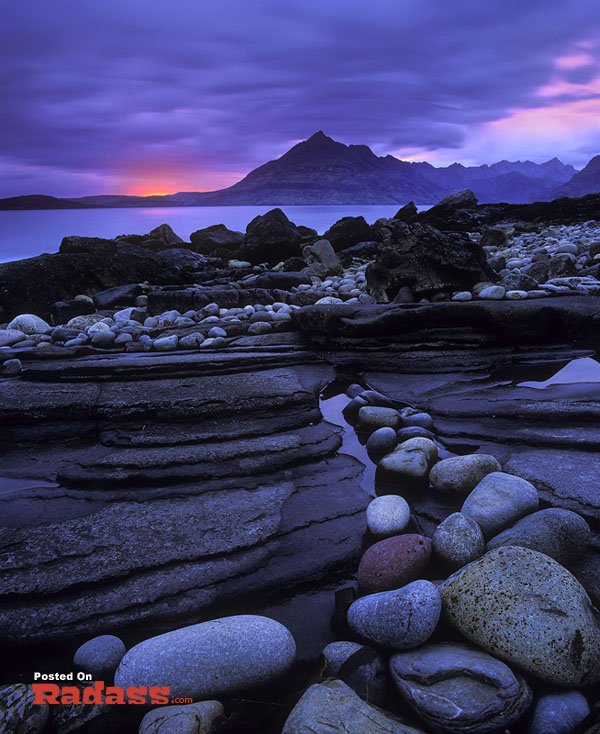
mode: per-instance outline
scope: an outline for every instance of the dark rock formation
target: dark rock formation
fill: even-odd
[[[405,205],[394,215],[393,219],[403,222],[408,223],[412,222],[417,218],[418,210],[414,202],[410,201],[409,203]]]
[[[357,244],[375,239],[371,228],[362,216],[354,217],[344,217],[336,222],[324,233],[323,238],[329,241],[335,251],[340,251]]]
[[[194,250],[205,255],[222,254],[226,254],[231,257],[237,252],[244,242],[244,237],[243,233],[231,230],[222,224],[217,224],[195,231],[189,236]]]
[[[486,257],[480,246],[474,243],[467,237],[458,233],[449,235],[426,225],[402,225],[398,223],[395,232],[397,239],[394,243],[383,245],[379,250],[376,258],[366,271],[369,290],[378,302],[392,301],[403,286],[410,287],[416,298],[438,294],[448,294],[454,291],[467,289],[480,280],[496,280],[496,275],[487,264]]]
[[[300,244],[302,237],[295,225],[288,219],[281,209],[276,208],[263,215],[259,215],[248,224],[243,246],[240,252],[241,257],[253,263],[268,262],[278,262],[287,258],[301,255],[301,249]]]

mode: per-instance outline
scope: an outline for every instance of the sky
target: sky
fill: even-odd
[[[0,196],[40,193],[62,196],[108,193],[144,194],[212,190],[229,186],[255,167],[284,153],[289,147],[320,129],[338,141],[370,145],[377,154],[446,165],[456,161],[473,165],[505,159],[543,161],[555,156],[580,168],[600,150],[600,11],[597,0],[222,0],[21,0],[3,5],[0,36]]]

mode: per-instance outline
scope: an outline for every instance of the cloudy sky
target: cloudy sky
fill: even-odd
[[[37,193],[69,196],[102,193],[154,193],[222,188],[319,129],[342,142],[369,144],[376,153],[443,164],[459,161],[473,165],[507,158],[541,161],[556,156],[581,168],[600,149],[600,14],[597,0],[245,0],[21,0],[3,6],[0,37],[0,196]]]

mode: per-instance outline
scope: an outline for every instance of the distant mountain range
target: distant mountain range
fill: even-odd
[[[411,200],[419,204],[434,204],[455,190],[471,188],[481,202],[527,203],[567,196],[579,196],[600,191],[600,156],[595,156],[581,172],[555,158],[543,163],[501,161],[493,164],[469,167],[456,163],[446,167],[436,167],[426,162],[406,162],[391,156],[379,157],[366,145],[346,145],[336,141],[319,131],[308,139],[296,145],[281,157],[257,168],[231,187],[213,192],[183,192],[161,196],[102,195],[68,199],[42,195],[22,196],[0,199],[0,209],[50,209],[165,206],[266,205],[291,205],[404,204]]]

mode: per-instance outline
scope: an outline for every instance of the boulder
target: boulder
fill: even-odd
[[[447,196],[436,205],[438,207],[443,207],[451,209],[457,209],[472,208],[477,206],[478,202],[477,198],[471,189],[466,188],[455,192]]]
[[[410,201],[410,202],[399,209],[397,213],[392,218],[402,222],[409,223],[415,220],[418,214],[418,210],[414,202]]]
[[[30,685],[20,684],[0,686],[0,731],[9,734],[41,734],[45,729],[49,716],[49,707],[48,703],[34,704],[34,695]]]
[[[23,341],[27,338],[25,334],[20,330],[8,329],[0,329],[0,347],[7,347],[12,346],[19,343]]]
[[[365,594],[371,594],[376,592],[399,588],[416,579],[423,573],[429,563],[431,556],[431,541],[426,537],[415,534],[396,535],[380,541],[367,548],[360,561],[357,576],[360,593]]]
[[[460,512],[449,515],[436,529],[432,541],[434,550],[437,556],[452,568],[459,568],[481,556],[485,551],[485,541],[480,526],[473,520]]]
[[[574,734],[578,731],[580,726],[590,714],[590,707],[584,695],[578,691],[570,690],[550,693],[540,696],[535,703],[530,718],[527,734]]]
[[[402,442],[394,451],[382,458],[377,465],[376,480],[388,483],[393,483],[399,490],[410,489],[421,489],[426,487],[428,483],[428,475],[430,470],[437,458],[437,447],[429,438],[415,437]]]
[[[190,239],[194,250],[205,255],[213,255],[216,253],[228,253],[228,257],[237,252],[244,242],[244,234],[240,232],[228,229],[224,224],[217,224],[191,232]]]
[[[324,267],[326,274],[339,275],[342,271],[342,265],[331,244],[327,239],[320,239],[315,242],[305,247],[303,253],[306,260],[308,261],[309,265],[313,262],[318,263]]]
[[[388,426],[376,429],[369,437],[367,441],[366,446],[369,455],[379,458],[389,453],[395,449],[398,443],[398,439],[395,429]]]
[[[51,331],[51,327],[46,321],[35,315],[26,313],[17,316],[10,321],[7,326],[7,330],[11,330],[20,331],[27,335],[40,334],[44,334]]]
[[[89,640],[79,647],[74,655],[73,666],[77,669],[93,675],[95,680],[112,681],[116,670],[126,651],[125,645],[121,639],[113,635],[102,635]]]
[[[218,619],[175,630],[141,642],[126,653],[115,674],[115,686],[169,686],[173,697],[189,697],[202,700],[249,689],[275,681],[286,672],[294,662],[296,649],[294,640],[287,628],[272,619],[254,615],[241,615]]]
[[[430,226],[418,223],[409,225],[398,224],[396,241],[380,246],[374,260],[365,271],[369,293],[379,302],[392,302],[402,287],[410,287],[416,299],[440,294],[450,296],[453,292],[469,290],[477,282],[483,280],[495,280],[497,276],[488,264],[484,250],[463,233],[444,233]]]
[[[577,270],[574,257],[567,254],[563,254],[550,258],[546,258],[537,262],[532,263],[527,270],[527,274],[539,283],[544,283],[552,278],[573,276],[577,275]]]
[[[144,293],[143,287],[137,283],[130,283],[117,286],[101,291],[94,296],[94,302],[97,308],[102,310],[135,305],[136,298]]]
[[[349,216],[342,218],[336,222],[324,233],[323,238],[329,241],[335,251],[337,252],[360,243],[374,240],[373,231],[366,221],[363,216],[353,217]]]
[[[497,248],[504,247],[508,240],[508,239],[505,229],[491,228],[486,228],[483,233],[479,244],[483,247],[493,247]]]
[[[340,680],[332,680],[310,686],[293,709],[285,723],[281,734],[331,734],[331,732],[344,732],[344,734],[424,734],[422,732],[404,724],[393,715],[371,706],[354,693],[350,687]]]
[[[390,670],[395,684],[401,696],[422,720],[435,731],[457,734],[473,732],[480,734],[490,734],[506,730],[522,717],[531,704],[532,694],[523,676],[514,673],[506,664],[479,650],[464,644],[446,644],[425,645],[413,651],[394,654],[390,661]]]
[[[142,720],[137,734],[213,734],[216,725],[223,716],[225,712],[221,703],[217,701],[204,701],[185,705],[175,705],[161,706],[147,713]]]
[[[432,469],[428,478],[433,488],[442,493],[457,494],[469,494],[485,476],[493,472],[499,472],[501,468],[499,463],[493,456],[484,454],[473,454],[449,458],[438,462]]]
[[[381,705],[385,700],[387,685],[387,664],[379,653],[368,646],[349,641],[336,641],[327,645],[322,651],[325,667],[322,673],[322,678],[340,678],[356,693],[366,702]]]
[[[350,605],[347,615],[348,623],[353,632],[365,640],[378,646],[395,650],[411,649],[424,643],[436,629],[441,614],[441,600],[439,592],[435,585],[425,580],[418,580],[397,589],[372,594],[362,597]]]
[[[50,306],[51,321],[55,324],[62,324],[77,316],[90,314],[95,312],[95,308],[94,303],[75,299],[71,299],[64,301],[58,301]]]
[[[598,618],[584,589],[570,573],[547,555],[526,548],[508,546],[495,549],[458,571],[440,586],[444,615],[460,633],[490,653],[514,664],[546,682],[568,687],[577,687],[598,682],[600,678],[600,627]]]
[[[477,522],[486,537],[491,537],[525,515],[537,510],[539,502],[538,492],[531,483],[519,477],[502,472],[492,472],[484,477],[467,497],[462,505],[461,512]]]
[[[277,208],[256,217],[248,224],[243,246],[240,251],[240,257],[252,263],[270,262],[275,263],[288,258],[301,255],[300,243],[302,238],[296,227],[287,217],[281,209]]]
[[[357,430],[361,431],[372,432],[383,427],[399,428],[400,422],[400,416],[397,410],[393,408],[374,406],[366,406],[361,408],[358,413],[358,417]]]
[[[152,246],[158,249],[169,248],[183,243],[182,238],[177,235],[168,224],[164,223],[159,225],[143,236],[142,246]]]

